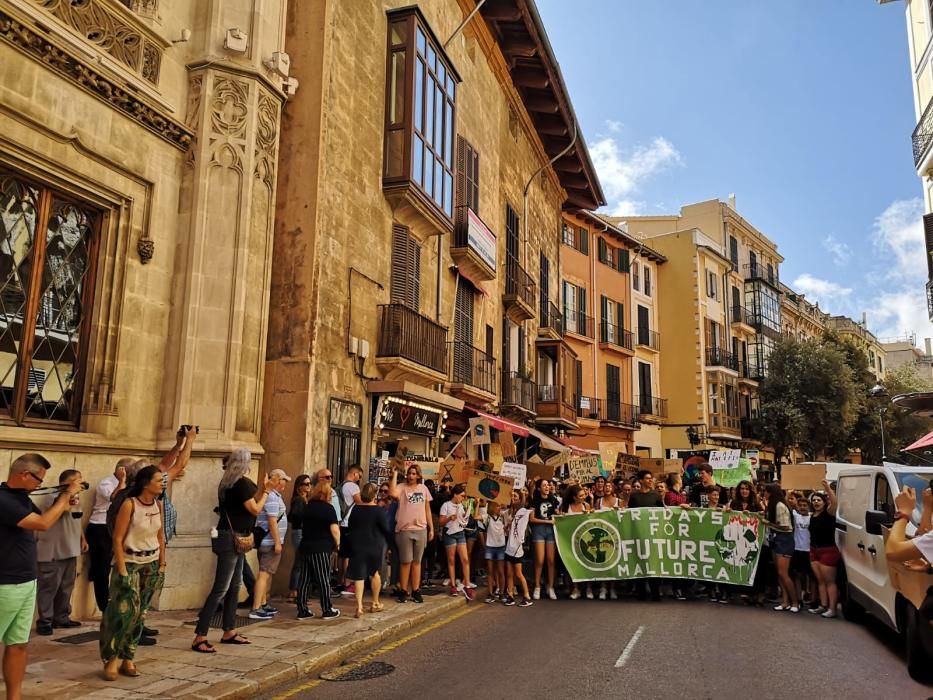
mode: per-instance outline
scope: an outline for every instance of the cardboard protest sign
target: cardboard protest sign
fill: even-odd
[[[551,479],[554,475],[555,469],[549,465],[538,462],[538,464],[529,460],[529,462],[526,466],[526,479],[530,479],[536,481],[539,479]]]
[[[751,466],[753,471],[757,471],[760,466],[759,456],[761,452],[757,449],[745,449],[745,457],[750,460]]]
[[[499,472],[505,460],[502,451],[501,445],[497,443],[490,443],[488,446],[488,460],[491,465],[494,472]]]
[[[738,467],[738,462],[741,455],[741,451],[736,449],[731,450],[720,450],[712,451],[709,456],[709,463],[714,470],[723,469],[733,469]]]
[[[506,459],[514,458],[517,454],[514,439],[512,433],[507,431],[500,431],[498,438],[503,457]]]
[[[412,464],[416,465],[420,468],[423,478],[436,480],[439,476],[440,472],[440,462],[434,461],[411,461],[407,464]]]
[[[678,474],[682,472],[682,461],[678,459],[669,459],[640,457],[640,468],[651,470],[653,474]]]
[[[514,482],[511,478],[504,477],[492,473],[474,470],[467,481],[466,492],[467,497],[479,498],[509,506]]]
[[[486,445],[490,444],[490,429],[488,420],[480,417],[469,419],[470,433],[470,438],[471,444],[475,446],[480,445]]]
[[[527,476],[527,470],[526,465],[508,462],[505,462],[499,471],[500,476],[513,478],[514,482],[514,488],[518,489],[524,486]]]
[[[598,448],[603,465],[609,468],[616,464],[618,455],[626,450],[626,443],[622,442],[598,442]]]
[[[822,489],[822,482],[826,477],[825,464],[800,464],[798,465],[782,465],[781,470],[781,485],[784,490],[817,490]]]
[[[765,524],[756,514],[704,509],[637,508],[633,509],[561,516],[554,519],[558,547],[561,559],[575,582],[634,579],[648,577],[682,578],[747,586],[752,585],[765,533]]]
[[[600,470],[599,459],[597,456],[576,457],[567,461],[568,475],[568,480],[584,483],[592,481],[601,474]]]
[[[737,468],[731,469],[717,470],[714,475],[717,484],[726,487],[732,487],[737,486],[742,480],[754,482],[754,473],[752,469],[750,460],[746,458],[740,458]]]
[[[621,474],[623,477],[628,478],[635,476],[641,467],[641,461],[639,457],[622,452],[617,455],[615,466],[615,472]]]
[[[565,450],[557,453],[553,455],[546,460],[546,463],[553,468],[563,467],[571,457],[571,451],[569,447]]]

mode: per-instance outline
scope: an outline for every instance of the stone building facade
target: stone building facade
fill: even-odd
[[[56,470],[77,467],[92,485],[111,472],[117,459],[131,454],[155,460],[172,445],[179,423],[199,424],[200,432],[186,478],[173,487],[179,531],[169,547],[167,580],[159,605],[170,608],[198,606],[210,585],[213,568],[209,537],[220,471],[218,457],[241,445],[259,455],[265,344],[281,107],[285,99],[283,71],[269,60],[284,47],[285,0],[206,0],[196,3],[161,0],[1,0],[0,9],[0,317],[0,462],[7,464],[20,452],[36,449],[49,457]],[[76,615],[91,614],[94,603],[82,576],[76,595]],[[92,508],[90,492],[82,500],[85,518]]]
[[[568,391],[572,377],[558,317],[559,222],[564,206],[596,208],[603,200],[560,73],[532,1],[494,0],[471,15],[477,4],[466,0],[427,0],[416,5],[399,0],[360,3],[326,1],[290,4],[286,45],[302,88],[286,107],[280,172],[262,439],[270,462],[294,473],[328,466],[340,477],[348,467],[399,449],[428,459],[443,455],[478,410],[500,421],[505,414],[518,425],[542,414],[542,406],[559,410],[561,386]],[[563,397],[573,412],[572,394]]]

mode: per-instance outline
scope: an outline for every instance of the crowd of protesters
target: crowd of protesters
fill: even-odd
[[[361,468],[353,465],[339,486],[330,468],[295,477],[289,495],[284,493],[292,477],[274,468],[257,484],[248,477],[253,455],[239,448],[225,458],[217,490],[217,521],[210,538],[217,563],[213,583],[198,617],[190,649],[201,654],[217,653],[207,635],[212,621],[220,612],[222,644],[251,644],[235,625],[242,584],[249,590],[250,619],[273,620],[281,611],[270,603],[269,591],[290,539],[294,547],[288,597],[298,620],[332,620],[341,616],[333,598],[342,594],[356,600],[355,617],[384,610],[384,592],[400,603],[423,603],[422,589],[439,583],[451,595],[473,600],[479,585],[487,586],[486,603],[528,608],[541,599],[674,599],[702,598],[725,605],[740,600],[751,606],[771,605],[775,611],[835,617],[838,603],[836,578],[841,556],[834,543],[836,500],[831,484],[806,495],[744,481],[729,489],[716,484],[712,467],[703,463],[687,486],[681,473],[658,478],[646,469],[629,478],[597,478],[586,484],[540,479],[513,490],[508,506],[468,497],[464,485],[424,480],[418,464],[410,464],[383,484],[364,482]],[[184,475],[197,430],[183,425],[173,450],[157,465],[125,458],[96,486],[90,522],[82,533],[79,494],[83,475],[73,469],[61,472],[58,488],[36,506],[29,493],[41,485],[51,465],[39,455],[24,455],[15,460],[0,491],[0,538],[5,556],[0,557],[0,633],[5,646],[4,670],[8,699],[19,699],[28,639],[38,606],[37,634],[81,625],[70,617],[77,556],[88,551],[95,598],[102,612],[100,650],[104,679],[140,675],[133,661],[138,645],[154,644],[157,631],[145,626],[145,615],[164,581],[167,543],[175,533],[177,514],[168,496],[168,486]],[[759,513],[768,527],[753,585],[743,586],[657,578],[578,585],[569,578],[556,546],[555,519],[575,514],[650,507],[719,509]],[[259,574],[254,575],[245,555],[256,548]]]

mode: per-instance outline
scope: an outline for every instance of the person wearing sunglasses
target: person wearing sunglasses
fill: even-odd
[[[289,578],[289,593],[287,602],[296,604],[300,569],[300,558],[298,554],[302,536],[302,527],[290,527],[291,538],[295,549],[295,554]],[[310,492],[311,486],[311,476],[303,474],[295,478],[290,504],[293,511],[295,504],[304,501],[304,496]],[[292,518],[290,509],[289,516],[290,523]]]

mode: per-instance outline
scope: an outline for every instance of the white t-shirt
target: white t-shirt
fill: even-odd
[[[341,523],[341,527],[348,527],[350,512],[355,503],[354,496],[360,493],[360,487],[356,482],[348,481],[341,486],[341,494],[344,504],[347,509],[346,514]]]
[[[465,510],[462,503],[458,504],[451,500],[444,503],[441,507],[440,512],[440,516],[447,517],[455,516],[446,522],[445,526],[445,530],[448,535],[453,535],[458,533],[464,531],[467,519]]]
[[[501,513],[497,518],[487,514],[485,519],[486,543],[486,547],[502,547],[506,545],[507,541],[507,536],[505,516]]]
[[[923,558],[929,563],[933,563],[933,530],[911,540],[920,552]]]
[[[508,530],[508,539],[506,547],[506,553],[508,556],[519,557],[523,555],[523,545],[529,521],[530,511],[525,508],[520,508],[515,514]]]
[[[793,509],[792,514],[795,526],[794,533],[795,551],[800,551],[809,552],[810,548],[810,538],[809,531],[810,515],[804,515]]]
[[[115,475],[111,474],[100,482],[95,490],[94,503],[92,512],[89,521],[92,524],[106,524],[106,517],[111,501],[111,497],[119,483],[118,479]]]

